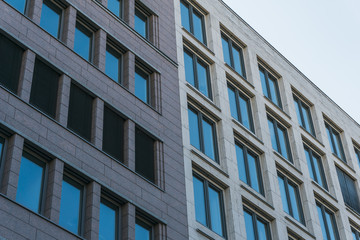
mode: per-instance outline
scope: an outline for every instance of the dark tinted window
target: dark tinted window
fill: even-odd
[[[337,167],[336,167],[338,178],[340,185],[344,201],[347,205],[357,212],[360,213],[360,204],[358,195],[354,180],[343,171]]]
[[[143,12],[138,9],[135,9],[135,28],[134,26],[135,31],[139,33],[139,34],[145,38],[148,38],[148,18]]]
[[[50,0],[43,0],[43,5],[41,11],[41,17],[40,26],[56,38],[60,38],[60,33],[62,9],[60,7]]]
[[[121,161],[123,161],[124,127],[124,120],[117,114],[113,111],[111,110],[107,107],[105,107],[104,110],[104,115],[103,138],[103,150],[112,156]]]
[[[155,181],[155,165],[154,158],[155,160],[154,143],[155,143],[154,139],[149,136],[139,129],[137,127],[135,135],[135,171],[143,176],[150,181],[153,182]]]
[[[7,2],[19,11],[24,14],[25,13],[27,1],[25,0],[5,0],[5,2]]]
[[[88,61],[92,62],[92,46],[93,32],[88,28],[84,25],[78,21],[77,21],[75,30],[74,51],[80,55],[82,57]]]

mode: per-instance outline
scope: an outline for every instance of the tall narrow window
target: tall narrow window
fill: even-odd
[[[327,185],[326,181],[325,174],[323,167],[322,161],[320,156],[313,151],[308,147],[304,145],[305,153],[308,167],[311,178],[316,182],[322,187],[326,189],[327,189]]]
[[[278,84],[278,80],[268,71],[264,68],[259,65],[259,70],[260,76],[263,92],[264,95],[269,99],[276,105],[281,108],[282,108]]]
[[[16,94],[17,93],[20,75],[20,71],[22,62],[23,49],[10,40],[6,37],[0,34],[0,84],[2,85],[11,91]]]
[[[42,7],[41,14],[40,26],[43,28],[53,36],[56,38],[60,39],[61,17],[62,19],[62,8],[58,7],[60,6],[51,0],[44,0],[43,3]]]
[[[24,152],[21,160],[19,176],[16,198],[17,202],[25,206],[35,212],[40,213],[43,197],[43,192],[45,168],[45,163],[41,161],[35,157],[25,152]]]
[[[204,15],[194,7],[186,1],[184,0],[180,1],[181,7],[181,19],[182,25],[185,29],[191,33],[201,42],[205,44],[206,44],[205,28],[204,19]]]
[[[356,230],[353,228],[352,227],[352,232],[353,240],[360,240],[360,232]]]
[[[55,118],[58,93],[58,86],[60,74],[54,70],[46,64],[38,59],[36,59],[35,64],[33,77],[30,98],[30,103],[38,108],[42,111],[49,115],[50,117]]]
[[[246,208],[244,208],[244,214],[246,231],[246,235],[248,240],[269,240],[271,239],[270,228],[269,223],[265,220],[259,216],[257,214]]]
[[[332,152],[339,158],[343,161],[346,162],[346,160],[342,144],[341,140],[340,133],[332,127],[327,123],[325,122],[326,129],[328,137]]]
[[[273,149],[279,153],[286,159],[292,162],[292,160],[289,141],[287,131],[288,130],[284,127],[282,125],[272,118],[268,116],[268,122],[271,139]]]
[[[141,68],[140,67],[136,67],[135,70],[135,95],[139,98],[146,103],[150,104],[150,77],[149,73],[148,73]]]
[[[221,236],[226,236],[225,223],[224,209],[223,202],[222,191],[206,180],[197,175],[193,175],[195,210],[196,220],[209,228],[213,231]]]
[[[359,149],[355,147],[354,149],[355,151],[356,157],[358,161],[359,166],[360,168],[360,150]]]
[[[149,28],[148,17],[143,11],[138,8],[136,8],[135,11],[135,28],[134,26],[135,31],[145,38],[149,39]]]
[[[25,14],[26,9],[27,5],[27,0],[6,0],[4,1],[8,3],[20,12],[24,14]]]
[[[122,162],[123,160],[124,138],[124,119],[108,107],[104,107],[104,114],[103,137],[103,144],[102,149],[107,153]]]
[[[238,73],[243,77],[245,78],[246,77],[245,72],[243,53],[242,48],[228,37],[224,34],[223,33],[221,34],[222,38],[222,43],[224,58],[225,62],[230,66]]]
[[[152,225],[149,223],[137,217],[136,219],[135,226],[135,240],[153,240],[153,232]]]
[[[313,125],[311,116],[310,107],[301,100],[296,96],[294,94],[294,99],[295,107],[299,124],[308,132],[313,135],[315,135],[315,133]]]
[[[236,143],[236,153],[238,168],[239,176],[241,180],[250,186],[256,191],[262,194],[264,194],[261,175],[260,164],[258,157],[258,156],[245,146],[239,143]]]
[[[71,84],[70,95],[69,105],[68,122],[67,127],[72,130],[78,134],[82,137],[89,141],[91,140],[92,115],[93,99],[91,96],[74,84]]]
[[[335,219],[334,213],[327,208],[323,205],[321,203],[317,202],[317,210],[319,218],[321,228],[323,237],[323,239],[330,240],[339,240],[339,237]]]
[[[360,214],[360,203],[358,195],[356,186],[355,185],[355,181],[348,175],[343,171],[340,168],[336,167],[338,178],[340,184],[341,190],[345,204]]]
[[[185,73],[186,81],[188,82],[206,96],[211,99],[212,99],[211,89],[210,82],[209,66],[206,62],[202,60],[196,55],[191,52],[184,47],[184,55]]]
[[[0,169],[2,165],[3,154],[2,156],[3,153],[4,141],[4,139],[0,137]]]
[[[74,51],[79,54],[79,55],[85,59],[90,62],[92,62],[93,54],[93,31],[83,23],[82,22],[78,20],[76,23],[75,34],[74,47]]]
[[[154,152],[155,144],[155,140],[147,134],[145,133],[141,130],[137,128],[136,127],[135,136],[135,171],[146,178],[147,179],[152,182],[155,182],[155,150]]]
[[[121,18],[122,12],[122,1],[120,0],[107,0],[107,8],[118,17]]]
[[[119,209],[116,205],[109,201],[104,198],[101,198],[100,207],[99,229],[99,240],[118,240],[119,238]]]
[[[112,79],[116,82],[121,83],[121,63],[122,57],[121,53],[111,46],[109,45],[107,45],[106,52],[105,69],[105,73]]]
[[[254,132],[253,122],[252,115],[250,100],[250,98],[236,88],[229,84],[228,85],[228,91],[230,108],[232,117],[239,121],[241,123],[248,129],[253,132]]]

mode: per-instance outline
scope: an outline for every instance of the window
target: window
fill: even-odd
[[[119,238],[119,207],[114,204],[106,199],[101,197],[100,206],[99,228],[99,240],[118,240]]]
[[[244,182],[250,186],[256,191],[262,194],[264,194],[261,175],[260,164],[258,156],[245,146],[239,143],[236,143],[236,154],[238,167],[238,171],[240,179]]]
[[[308,147],[304,145],[304,147],[307,163],[310,175],[312,179],[316,182],[322,187],[326,189],[327,189],[327,184],[323,167],[321,157],[313,151]]]
[[[74,47],[74,51],[89,62],[92,62],[93,54],[93,31],[88,28],[85,24],[78,20],[76,23],[75,34]]]
[[[135,228],[135,240],[152,240],[153,238],[153,232],[152,225],[142,219],[138,217],[136,217]]]
[[[221,34],[222,38],[222,45],[223,49],[224,61],[243,77],[246,78],[245,71],[242,48],[223,33]]]
[[[299,124],[308,132],[313,135],[315,135],[315,133],[311,117],[310,109],[311,108],[296,96],[294,94],[294,100],[297,116]]]
[[[103,137],[103,144],[102,149],[107,153],[123,163],[124,136],[124,119],[112,110],[105,106],[104,111]]]
[[[251,113],[252,113],[251,109],[250,98],[244,94],[236,88],[229,84],[228,85],[228,91],[230,108],[232,117],[239,121],[243,125],[248,129],[253,132],[254,132],[254,130],[252,118]]]
[[[35,64],[33,77],[30,98],[30,103],[38,108],[42,111],[50,116],[50,117],[55,118],[57,105],[58,89],[58,85],[60,74],[54,70],[46,64],[38,59],[36,59]]]
[[[353,240],[360,240],[360,232],[359,232],[356,230],[352,228],[352,232]]]
[[[43,201],[44,187],[45,163],[33,156],[26,152],[24,152],[21,160],[17,191],[16,196],[16,201],[21,204],[35,212],[40,213],[41,211],[41,206]]]
[[[341,190],[345,204],[357,212],[360,213],[360,204],[356,186],[355,185],[355,181],[343,171],[340,168],[336,167],[338,178],[340,184]]]
[[[40,25],[43,28],[53,36],[56,38],[60,39],[60,33],[62,14],[62,8],[61,8],[54,2],[50,0],[44,0],[41,12],[41,16]]]
[[[216,133],[215,124],[210,119],[205,116],[200,112],[189,106],[188,111],[189,124],[190,140],[190,144],[202,152],[214,161],[218,162],[217,152],[216,139]]]
[[[279,153],[286,159],[292,162],[292,160],[289,142],[288,138],[287,129],[284,127],[282,125],[272,118],[268,116],[268,122],[270,133],[272,145],[273,149]]]
[[[278,174],[278,179],[281,196],[283,206],[283,210],[294,218],[298,221],[304,224],[304,219],[303,215],[301,201],[298,186],[293,182],[285,176],[279,173]]]
[[[326,129],[328,137],[332,152],[339,158],[343,161],[346,162],[346,161],[342,144],[339,132],[332,127],[327,123],[325,122]]]
[[[1,164],[3,156],[2,154],[3,152],[4,142],[5,142],[3,138],[0,137],[0,170],[2,165],[3,164]]]
[[[23,49],[10,40],[4,36],[0,34],[0,84],[16,94],[17,93],[20,75],[22,61]]]
[[[154,152],[155,144],[155,140],[147,134],[138,128],[136,128],[135,133],[135,171],[146,178],[147,179],[152,182],[155,182],[155,150]]]
[[[60,206],[60,213],[59,224],[66,229],[78,235],[82,235],[82,227],[83,205],[83,197],[84,186],[78,182],[71,178],[65,175],[62,182],[62,188]]]
[[[138,8],[135,8],[135,28],[134,26],[135,31],[139,33],[142,36],[147,39],[149,38],[149,28],[148,17],[143,11]]]
[[[122,12],[122,1],[120,0],[107,0],[107,8],[118,17],[121,18]]]
[[[27,0],[6,0],[4,1],[8,3],[20,12],[24,14],[25,14],[25,13],[27,6]]]
[[[118,51],[113,47],[108,44],[106,50],[105,72],[105,73],[116,82],[121,83],[121,72],[122,56],[120,52]]]
[[[70,95],[69,105],[68,120],[67,127],[72,130],[79,135],[89,141],[91,140],[92,117],[93,99],[91,96],[74,84],[71,84]]]
[[[339,240],[338,230],[336,225],[334,213],[327,208],[323,205],[321,203],[317,202],[317,209],[321,228],[323,237],[323,239],[330,240]]]
[[[212,100],[210,81],[209,66],[206,62],[202,60],[196,55],[191,52],[184,47],[184,55],[185,73],[186,81],[188,82],[206,96]]]
[[[222,191],[220,190],[208,181],[202,178],[195,173],[193,177],[194,194],[195,206],[195,210],[196,220],[200,223],[206,226],[219,235],[225,237],[226,233],[225,226],[225,221],[223,201]]]
[[[150,77],[149,73],[148,73],[141,68],[137,66],[135,68],[135,95],[139,98],[146,103],[150,104]]]
[[[186,1],[181,0],[181,19],[182,25],[185,29],[191,33],[201,42],[205,44],[206,44],[205,28],[204,23],[204,15],[194,7]]]
[[[268,71],[264,68],[259,65],[259,70],[260,76],[263,92],[264,95],[269,99],[276,105],[281,108],[282,108],[278,84],[278,80]]]
[[[360,168],[360,150],[359,149],[355,147],[354,150],[355,148],[355,152],[358,162]]]
[[[251,209],[245,208],[244,209],[244,214],[246,231],[246,235],[248,240],[269,240],[271,239],[270,228],[269,223],[255,213],[250,210]]]

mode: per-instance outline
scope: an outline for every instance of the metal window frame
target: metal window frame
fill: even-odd
[[[324,189],[328,190],[328,188],[326,176],[324,169],[322,160],[321,156],[314,151],[309,147],[305,145],[304,146],[304,150],[308,152],[309,153],[310,161],[314,178],[315,178],[314,181],[316,182],[321,186],[318,181],[318,177],[321,177],[321,179],[323,183],[324,186],[322,186]],[[319,172],[320,172],[321,176],[318,176],[316,174],[314,161],[317,161],[317,157],[320,160],[317,165],[320,167]],[[319,165],[320,163],[320,166]]]
[[[321,216],[323,220],[325,227],[326,234],[328,239],[330,239],[330,235],[329,226],[328,224],[331,224],[335,232],[334,232],[336,240],[339,240],[339,234],[335,218],[334,213],[335,212],[333,212],[322,204],[317,201],[316,202],[316,206],[319,207],[320,207],[322,216]],[[325,212],[326,212],[330,215],[331,219],[331,223],[328,223],[326,217]]]
[[[146,11],[143,11],[137,4],[135,7],[135,11],[134,15],[145,22],[145,39],[149,40],[149,28],[150,26],[149,15],[144,12]]]
[[[272,239],[271,234],[270,224],[269,221],[266,220],[260,216],[255,212],[246,206],[244,206],[243,209],[246,212],[250,215],[252,216],[252,223],[254,231],[255,240],[262,240],[264,239],[259,239],[257,228],[257,221],[259,221],[265,224],[266,228],[266,235],[267,239],[265,240],[270,240]]]
[[[328,136],[331,144],[334,150],[333,154],[335,155],[341,160],[346,163],[347,163],[343,146],[341,138],[340,132],[338,131],[327,122],[325,122],[325,126],[328,130],[330,134],[330,136]],[[340,153],[337,152],[336,144],[335,143],[334,138],[336,138],[337,139],[338,147],[340,151]]]
[[[122,0],[118,0],[120,3],[120,11],[119,15],[118,15],[111,11],[108,7],[108,2],[110,1],[107,1],[107,5],[106,8],[117,17],[121,19],[123,19],[124,9],[124,1]]]
[[[94,59],[94,38],[95,32],[85,21],[78,17],[77,17],[75,25],[75,29],[77,29],[87,36],[89,36],[90,40],[89,55],[89,59],[85,59],[84,57],[85,60],[90,62],[93,63]],[[78,55],[82,57],[79,53]]]
[[[269,95],[264,97],[266,97],[277,106],[281,109],[282,109],[282,102],[280,94],[278,82],[278,78],[277,78],[271,73],[266,68],[259,64],[259,70],[263,72],[265,77],[266,89],[267,95]],[[275,83],[275,87],[276,95],[278,99],[279,104],[277,104],[273,101],[273,97],[270,90],[269,83],[271,77],[274,81]],[[264,87],[263,85],[262,87]]]
[[[229,50],[228,48],[230,59],[230,67],[241,76],[245,79],[246,79],[245,63],[244,60],[243,48],[234,42],[231,38],[227,36],[227,34],[222,31],[221,34],[221,38],[228,42]],[[235,65],[234,58],[232,50],[233,47],[239,51],[240,57],[240,62],[241,66],[242,74],[241,74],[235,70]]]
[[[136,211],[135,221],[135,225],[138,225],[148,230],[149,230],[150,234],[150,240],[154,240],[155,238],[155,230],[154,228],[156,224],[153,220],[152,222],[151,219],[141,213],[137,212]]]
[[[113,201],[111,198],[106,195],[107,194],[102,193],[100,200],[100,205],[101,203],[114,210],[115,212],[115,238],[116,240],[120,240],[121,238],[121,206]],[[100,221],[100,218],[99,219]]]
[[[118,78],[116,82],[121,85],[123,85],[123,78],[124,66],[123,51],[119,50],[114,44],[107,42],[106,47],[106,52],[108,52],[118,59],[119,59],[119,64],[118,68],[119,72],[118,74]],[[106,65],[106,58],[105,60],[105,67]],[[113,79],[112,79],[112,80],[116,81]]]
[[[59,3],[55,0],[43,0],[43,4],[42,2],[43,6],[44,4],[55,12],[59,14],[60,17],[59,20],[58,32],[56,38],[61,41],[62,37],[63,28],[64,20],[64,12],[65,6],[62,5],[64,4]]]
[[[151,82],[151,73],[141,66],[139,65],[141,64],[137,63],[135,65],[135,73],[136,73],[145,79],[147,83],[147,88],[146,92],[147,94],[147,98],[145,103],[149,105],[151,105],[152,100],[153,100],[151,96],[152,83]]]
[[[356,240],[360,240],[360,232],[353,227],[351,227],[352,234],[353,233],[354,233],[356,238]]]
[[[275,137],[276,141],[277,149],[276,151],[282,156],[290,162],[293,163],[292,153],[291,150],[288,133],[288,129],[281,124],[274,118],[269,115],[268,114],[267,119],[273,123],[275,132]],[[288,158],[285,158],[285,157],[282,153],[280,145],[279,135],[278,133],[278,129],[284,130],[285,134],[285,143],[288,156]]]
[[[296,101],[299,108],[299,112],[301,120],[300,118],[299,121],[300,121],[299,123],[306,131],[315,137],[315,131],[313,123],[311,111],[310,106],[309,106],[297,96],[295,95],[293,95],[294,101]],[[309,123],[310,125],[308,130],[306,127],[305,122],[305,118],[302,111],[303,107],[305,109],[310,119]]]

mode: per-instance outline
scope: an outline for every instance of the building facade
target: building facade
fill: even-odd
[[[178,56],[186,186],[187,208],[190,239],[202,239],[301,240],[327,239],[340,240],[358,240],[360,232],[360,205],[359,201],[360,161],[359,154],[360,126],[319,89],[221,0],[175,0],[176,35]]]
[[[175,34],[174,5],[172,1],[98,0],[0,0],[0,176],[0,239],[14,240],[19,239],[62,239],[124,239],[141,240],[188,239],[179,91]]]

